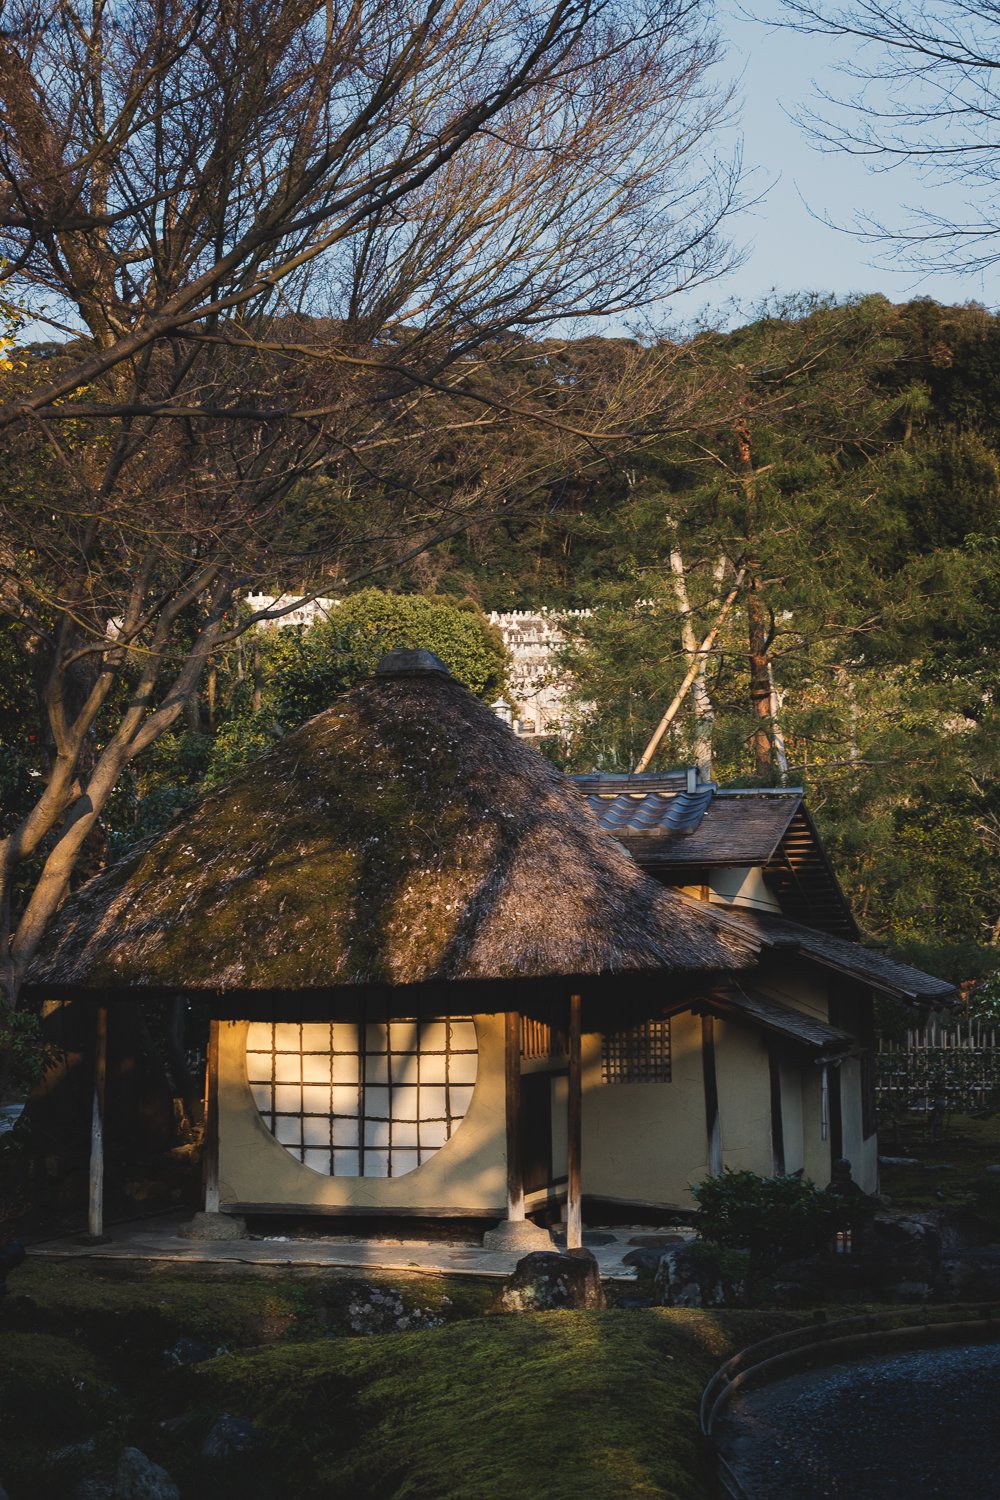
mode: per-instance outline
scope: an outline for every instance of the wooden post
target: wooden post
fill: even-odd
[[[775,1046],[771,1044],[768,1049],[773,1175],[778,1176],[785,1176],[785,1162],[780,1072],[780,1060]]]
[[[704,1015],[702,1019],[702,1051],[706,1125],[710,1174],[717,1177],[723,1170],[723,1159],[715,1055],[714,1016]]]
[[[95,1022],[92,1112],[88,1212],[88,1240],[101,1241],[104,1237],[103,1213],[104,1205],[104,1124],[106,1089],[108,1009],[105,1004],[97,1006]]]
[[[525,1218],[525,1211],[520,1120],[521,1110],[521,1019],[519,1011],[507,1011],[505,1015],[505,1101],[507,1180],[507,1220],[521,1223]]]
[[[568,1045],[567,1188],[566,1240],[568,1249],[582,1248],[581,1155],[582,1119],[581,1014],[581,996],[573,995],[570,999]]]
[[[219,1021],[213,1018],[210,1022],[206,1074],[205,1130],[203,1152],[204,1212],[209,1213],[219,1213],[218,1112],[218,1088],[219,1072],[218,1053]]]

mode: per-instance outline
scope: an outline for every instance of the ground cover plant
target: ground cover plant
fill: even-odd
[[[632,1495],[669,1500],[709,1500],[712,1473],[696,1424],[699,1394],[714,1368],[737,1349],[801,1318],[801,1314],[653,1309],[515,1316],[489,1314],[499,1284],[471,1278],[365,1276],[369,1287],[392,1289],[411,1308],[433,1313],[416,1332],[352,1333],[350,1308],[358,1302],[357,1278],[328,1271],[240,1272],[231,1268],[98,1266],[30,1260],[12,1278],[0,1315],[0,1477],[13,1500],[42,1500],[69,1495],[81,1479],[111,1476],[123,1447],[135,1446],[169,1471],[185,1496],[277,1497],[292,1494],[360,1500],[487,1500],[512,1493],[555,1500]],[[249,1448],[206,1459],[205,1438],[223,1414],[252,1425]],[[211,1357],[184,1364],[197,1343]]]
[[[880,1166],[880,1191],[894,1209],[922,1210],[948,1208],[970,1208],[983,1215],[1000,1231],[1000,1172],[990,1173],[987,1168],[1000,1166],[1000,1113],[986,1116],[952,1115],[943,1131],[935,1134],[922,1114],[912,1114],[901,1121],[890,1145],[881,1148],[890,1155]]]

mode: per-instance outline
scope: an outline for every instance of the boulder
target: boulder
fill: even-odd
[[[984,1246],[970,1249],[946,1251],[942,1256],[935,1283],[935,1292],[946,1300],[991,1302],[1000,1300],[1000,1247]]]
[[[173,1369],[197,1364],[229,1352],[224,1345],[210,1345],[200,1340],[182,1336],[172,1347],[164,1351],[163,1361],[166,1368]]]
[[[600,1308],[605,1305],[596,1258],[585,1248],[565,1251],[541,1251],[528,1254],[519,1261],[513,1273],[506,1281],[498,1303],[500,1310],[511,1312],[530,1312],[563,1309]]]
[[[115,1500],[115,1489],[111,1482],[96,1478],[86,1478],[79,1481],[70,1493],[70,1500]]]
[[[663,1251],[685,1242],[691,1237],[673,1232],[651,1232],[631,1235],[627,1243],[635,1248]]]
[[[941,1239],[936,1227],[919,1218],[875,1215],[856,1238],[855,1252],[867,1278],[876,1286],[904,1282],[923,1284],[934,1282],[941,1254]]]
[[[616,1243],[617,1237],[614,1233],[604,1231],[584,1229],[582,1233],[582,1239],[584,1247],[599,1247]],[[552,1237],[557,1247],[563,1250],[566,1246],[567,1234],[565,1226],[554,1231]]]
[[[662,1254],[654,1279],[654,1301],[661,1306],[704,1307],[736,1305],[744,1299],[745,1257],[742,1252],[728,1251],[722,1252],[695,1239],[686,1245],[669,1249]]]
[[[250,1420],[224,1413],[213,1423],[206,1436],[201,1449],[202,1458],[209,1461],[225,1461],[237,1455],[246,1454],[260,1447],[262,1440],[260,1430]]]
[[[117,1470],[114,1491],[115,1500],[180,1500],[180,1491],[165,1469],[156,1464],[136,1448],[126,1447],[122,1453]]]
[[[655,1275],[664,1251],[651,1248],[640,1248],[629,1250],[623,1257],[623,1265],[635,1267],[640,1277]]]

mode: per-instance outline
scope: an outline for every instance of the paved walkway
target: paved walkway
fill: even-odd
[[[64,1259],[129,1260],[199,1263],[235,1263],[266,1266],[343,1267],[403,1270],[446,1274],[502,1277],[511,1273],[519,1257],[463,1243],[393,1239],[366,1239],[346,1235],[315,1238],[265,1237],[231,1241],[192,1240],[179,1235],[180,1217],[160,1217],[111,1226],[108,1245],[85,1245],[70,1237],[32,1244],[30,1254]],[[592,1245],[603,1278],[634,1279],[635,1271],[622,1260],[629,1251],[628,1239],[643,1227],[635,1225],[601,1231],[616,1236],[612,1244]]]
[[[792,1376],[735,1396],[716,1433],[716,1441],[752,1500],[991,1500],[1000,1495],[1000,1343],[882,1355]]]

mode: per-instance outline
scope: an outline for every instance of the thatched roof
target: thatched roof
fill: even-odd
[[[135,989],[210,992],[316,991],[356,985],[399,986],[446,980],[478,981],[669,972],[696,975],[751,968],[761,944],[731,917],[660,887],[598,826],[574,788],[427,653],[394,653],[377,675],[351,690],[228,785],[207,797],[178,824],[87,884],[67,902],[31,975],[33,987],[50,994]]]

